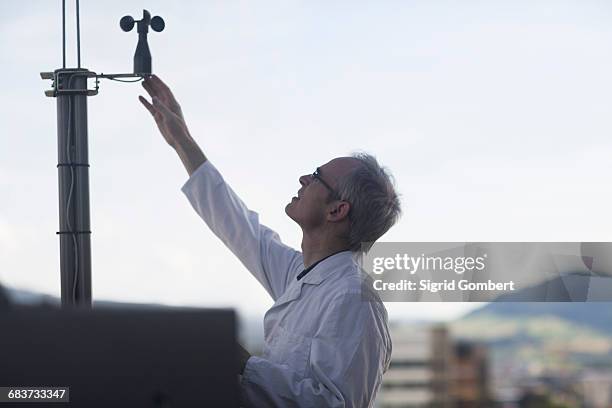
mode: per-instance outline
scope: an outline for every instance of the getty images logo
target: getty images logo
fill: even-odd
[[[405,254],[397,254],[393,257],[376,257],[372,258],[372,272],[378,275],[382,274],[386,271],[405,271],[413,275],[420,271],[451,271],[460,275],[466,272],[478,271],[482,271],[486,266],[485,262],[487,258],[487,253],[477,257],[426,256],[422,254],[416,257]]]

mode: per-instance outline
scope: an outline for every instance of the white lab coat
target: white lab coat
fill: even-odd
[[[273,298],[275,302],[264,318],[265,345],[262,356],[253,356],[248,360],[241,381],[242,400],[246,406],[261,407],[372,407],[383,376],[389,365],[391,350],[386,311],[370,284],[362,284],[367,277],[361,272],[350,251],[341,252],[322,261],[298,282],[295,277],[304,269],[302,254],[282,243],[275,232],[260,224],[257,213],[250,211],[227,184],[214,166],[208,160],[192,174],[182,189],[196,211],[211,229],[241,261]]]

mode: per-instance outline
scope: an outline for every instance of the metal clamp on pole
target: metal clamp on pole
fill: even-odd
[[[53,72],[41,72],[40,74],[42,79],[48,79],[52,80],[52,89],[45,91],[45,95],[49,97],[56,97],[59,95],[68,95],[66,94],[93,96],[98,94],[99,86],[99,82],[97,79],[97,74],[86,69],[59,69]],[[84,87],[80,89],[75,89],[68,87],[68,83],[72,81],[72,78],[77,78],[75,77],[96,78],[95,87],[94,89],[88,89],[86,81]]]

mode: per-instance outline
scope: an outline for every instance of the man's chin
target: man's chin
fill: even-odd
[[[293,220],[297,222],[294,215],[294,210],[293,206],[294,202],[292,201],[286,205],[285,210],[286,215]]]

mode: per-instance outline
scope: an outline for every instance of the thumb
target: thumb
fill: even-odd
[[[156,111],[155,107],[144,98],[145,97],[139,96],[139,100],[152,115],[155,115]]]

